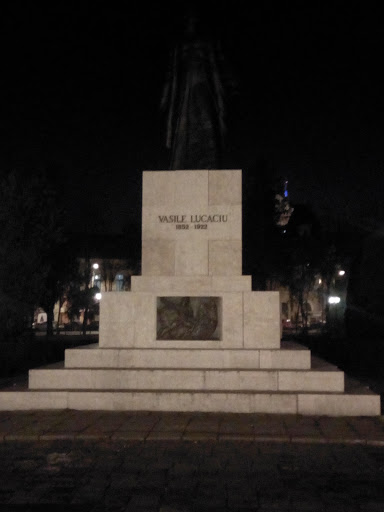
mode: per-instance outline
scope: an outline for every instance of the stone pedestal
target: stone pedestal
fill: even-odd
[[[281,344],[280,300],[278,292],[252,292],[250,276],[242,276],[242,253],[241,170],[198,170],[193,171],[148,171],[143,174],[142,253],[142,276],[132,277],[132,292],[110,292],[104,294],[101,302],[99,344],[66,351],[64,367],[30,370],[29,391],[21,393],[0,392],[0,409],[61,408],[118,410],[189,411],[347,415],[380,415],[380,397],[366,391],[355,394],[345,391],[344,374],[331,365],[323,364],[311,368],[310,351],[295,344]]]
[[[122,297],[120,293],[105,294],[102,303],[100,321],[100,348],[145,348],[244,349],[276,349],[280,347],[280,311],[279,294],[275,292],[251,292],[251,276],[242,276],[242,176],[239,170],[197,170],[193,171],[146,171],[143,176],[142,253],[142,276],[132,277],[132,292]],[[211,304],[211,311],[215,311],[217,326],[214,339],[198,338],[194,335],[188,340],[188,332],[207,332],[203,325],[199,330],[199,321],[202,325],[210,313],[200,314],[192,309],[199,308],[204,301]],[[159,335],[159,325],[165,321],[176,324],[169,329],[175,334],[180,334],[174,339],[166,339]],[[159,309],[159,303],[167,310],[162,315]]]
[[[242,228],[241,171],[170,171],[144,172],[143,181],[142,248],[142,276],[238,276],[242,274]]]

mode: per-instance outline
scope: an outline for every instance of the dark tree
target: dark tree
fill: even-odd
[[[55,245],[48,254],[48,258],[50,263],[49,268],[44,283],[44,291],[40,300],[39,305],[44,309],[47,314],[47,337],[53,336],[54,307],[57,302],[59,303],[59,313],[66,293],[72,284],[77,278],[78,270],[78,263],[71,251],[67,240],[65,242]],[[58,324],[57,329],[60,329]]]
[[[60,213],[57,207],[54,191],[49,185],[43,174],[37,174],[33,175],[15,171],[4,175],[0,183],[0,339],[12,341],[18,337],[32,319],[34,308],[39,304],[45,291],[45,283],[51,267],[50,255],[53,247],[61,241],[60,218]]]
[[[69,286],[66,295],[70,305],[69,311],[68,312],[71,319],[79,317],[81,312],[83,312],[82,332],[85,336],[87,331],[88,322],[94,319],[95,314],[98,314],[99,308],[99,303],[96,299],[96,294],[101,290],[96,286],[92,286],[92,270],[90,258],[86,257],[77,260],[77,270],[73,277],[72,281]]]
[[[253,166],[243,169],[243,265],[244,273],[252,276],[254,290],[266,290],[269,282],[274,279],[279,279],[284,260],[282,256],[282,230],[277,224],[276,220],[275,197],[279,191],[273,178],[275,172],[265,157],[260,156]]]

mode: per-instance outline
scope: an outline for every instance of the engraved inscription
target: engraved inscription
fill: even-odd
[[[182,223],[186,222],[187,215],[158,215],[160,223]]]
[[[227,222],[228,218],[228,215],[214,214],[216,215],[191,215],[190,218],[190,222],[193,223],[210,223]]]
[[[188,230],[190,225],[194,225],[194,229],[208,229],[208,224],[219,223],[224,223],[228,222],[228,214],[215,214],[211,215],[207,214],[195,214],[191,215],[179,214],[173,214],[171,215],[158,215],[158,219],[161,224],[171,224],[175,225],[175,229],[180,230]]]

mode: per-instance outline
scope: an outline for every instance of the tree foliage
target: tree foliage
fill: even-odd
[[[19,171],[13,171],[3,176],[0,180],[0,340],[11,340],[21,334],[26,324],[26,320],[31,318],[34,307],[38,305],[44,292],[46,279],[50,270],[51,263],[50,256],[52,249],[61,239],[62,235],[59,226],[60,215],[56,205],[55,194],[42,173],[28,175]]]
[[[65,242],[56,245],[52,248],[49,254],[50,265],[44,283],[44,292],[40,298],[39,305],[47,312],[47,337],[53,335],[54,307],[57,301],[59,303],[59,312],[68,291],[73,285],[73,283],[78,281],[78,262],[70,250],[68,240],[63,241]]]
[[[125,281],[124,285],[127,286],[129,285],[129,278],[134,272],[133,268],[132,263],[128,258],[123,259],[105,258],[102,261],[100,270],[101,274],[102,281],[104,282],[104,291],[112,291],[115,280],[117,274],[121,273],[124,275]]]
[[[98,287],[92,285],[92,270],[90,260],[89,258],[77,259],[77,270],[67,290],[67,298],[70,305],[68,312],[71,319],[79,317],[81,312],[83,312],[83,320],[82,329],[84,336],[86,333],[88,320],[92,320],[99,311],[99,303],[94,296],[100,291]]]

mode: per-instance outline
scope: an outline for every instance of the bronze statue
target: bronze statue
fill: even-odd
[[[225,127],[224,118],[225,114],[224,101],[223,66],[223,58],[219,46],[200,34],[198,30],[196,17],[190,15],[183,40],[178,44],[173,52],[171,62],[161,103],[161,108],[166,112],[166,145],[171,151],[170,169],[214,169],[220,168]]]

